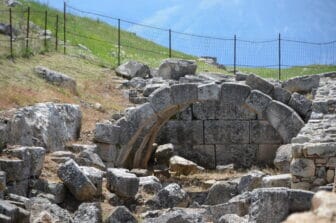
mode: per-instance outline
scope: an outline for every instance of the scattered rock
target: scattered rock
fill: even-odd
[[[218,223],[248,223],[248,219],[237,215],[235,214],[226,214],[220,218]]]
[[[312,109],[312,101],[308,99],[304,96],[295,92],[296,93],[293,93],[289,102],[288,105],[294,109],[303,119],[303,120],[308,121],[310,117]]]
[[[287,144],[281,146],[277,149],[276,156],[274,160],[274,164],[277,169],[284,173],[289,173],[290,169],[290,163],[292,159],[292,146],[291,144]]]
[[[42,103],[19,109],[18,109],[10,121],[9,140],[9,144],[28,146],[39,146],[44,148],[48,151],[64,150],[66,142],[78,139],[80,131],[82,115],[78,105],[46,103]]]
[[[220,182],[216,182],[209,190],[208,195],[206,199],[205,204],[210,205],[215,205],[223,203],[225,203],[231,199],[233,197],[238,194],[237,185],[237,183],[229,181],[218,181]]]
[[[158,202],[159,206],[163,208],[182,207],[186,207],[190,204],[190,200],[187,194],[178,184],[174,183],[168,185],[162,189],[155,195],[154,200]]]
[[[174,152],[174,148],[173,144],[169,143],[170,144],[166,144],[158,146],[157,150],[156,150],[154,155],[155,159],[158,164],[165,164],[163,165],[169,166],[169,161],[172,156],[173,156]]]
[[[119,196],[126,198],[134,198],[137,192],[138,192],[139,182],[139,178],[134,174],[125,169],[110,168],[108,169],[107,170],[107,189],[115,193]]]
[[[158,223],[156,222],[165,223],[205,223],[206,221],[206,211],[203,209],[172,209],[155,218],[147,218],[142,222],[145,223]]]
[[[71,159],[65,163],[60,165],[59,169],[58,169],[57,173],[59,177],[70,191],[79,201],[83,201],[90,200],[97,194],[97,189],[87,176],[83,173],[78,165]]]
[[[251,171],[242,177],[241,178],[240,180],[237,188],[239,193],[242,193],[247,191],[251,191],[257,188],[261,187],[262,183],[262,179],[266,174],[260,171],[252,170],[254,171]]]
[[[57,205],[56,204],[52,204],[49,200],[42,198],[32,198],[31,201],[31,210],[30,222],[57,222],[68,223],[72,223],[72,218],[70,214],[67,210],[61,208]]]
[[[187,75],[194,75],[196,71],[197,67],[196,61],[177,59],[165,59],[160,66],[158,71],[158,75],[164,79],[170,79],[179,80],[179,78],[184,76]]]
[[[292,78],[288,80],[283,82],[282,87],[287,90],[293,93],[293,92],[304,93],[302,94],[313,92],[311,91],[319,86],[320,78],[320,76],[318,75],[311,75],[309,76],[303,76]]]
[[[140,177],[139,180],[139,185],[141,189],[145,192],[150,194],[154,194],[158,192],[158,191],[162,189],[162,186],[158,178],[154,176],[148,176],[144,177]]]
[[[101,159],[98,154],[96,154],[94,150],[88,149],[86,149],[78,154],[78,155],[75,159],[78,164],[81,165],[85,166],[89,166],[97,168],[101,170],[105,170],[105,165]]]
[[[170,169],[171,171],[176,172],[177,175],[181,175],[179,174],[186,175],[193,174],[198,172],[201,170],[202,170],[197,164],[182,157],[176,155],[172,157],[171,157],[169,161]]]
[[[130,79],[137,77],[145,78],[149,76],[150,74],[150,70],[148,66],[142,63],[135,61],[129,61],[125,63],[116,68],[116,74],[125,78]]]
[[[100,205],[97,203],[82,203],[74,214],[73,223],[101,223],[102,221],[102,211]]]
[[[62,87],[69,89],[72,93],[77,95],[78,94],[76,86],[77,86],[76,81],[72,78],[67,75],[60,73],[56,71],[51,70],[45,67],[40,66],[36,66],[38,67],[35,67],[35,71],[40,77],[44,79],[48,82],[54,85]]]
[[[291,174],[279,174],[281,175],[267,176],[263,177],[262,180],[262,187],[285,187],[290,188],[291,186],[291,181],[292,179]]]
[[[115,208],[105,222],[108,223],[137,223],[138,221],[136,219],[128,209],[124,206],[120,206]]]

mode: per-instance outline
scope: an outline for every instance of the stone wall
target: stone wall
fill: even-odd
[[[263,165],[272,163],[277,149],[283,142],[283,140],[274,128],[264,118],[259,116],[254,112],[246,108],[242,105],[237,105],[234,103],[222,103],[219,101],[208,101],[195,103],[176,115],[164,125],[159,134],[157,140],[158,144],[173,143],[178,154],[197,163],[198,164],[207,168],[214,168],[218,165],[223,165],[233,163],[239,166],[248,167],[252,165]]]
[[[310,119],[306,125],[302,128],[297,137],[292,139],[292,151],[293,159],[291,163],[290,170],[293,176],[292,181],[292,188],[313,189],[319,186],[325,185],[334,181],[336,161],[336,73],[330,73],[323,75],[320,81],[320,87],[317,89],[315,97],[313,101],[313,112]]]

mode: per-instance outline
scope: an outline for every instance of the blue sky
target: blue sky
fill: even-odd
[[[87,0],[67,0],[68,4],[83,10],[98,12],[111,16],[159,27],[166,28],[182,32],[221,37],[228,38],[232,38],[235,33],[239,39],[260,40],[276,39],[278,34],[281,33],[283,38],[298,40],[318,42],[325,42],[336,40],[336,0],[182,0],[125,0],[121,1],[111,0],[101,0],[97,1]],[[223,51],[216,46],[225,44],[227,43],[210,42],[202,39],[197,45],[189,39],[183,36],[175,35],[176,40],[175,47],[185,51],[190,51],[196,54],[212,54],[221,57],[225,57],[225,55],[219,55],[218,51]],[[166,35],[156,31],[137,26],[132,26],[127,24],[123,24],[125,29],[136,32],[140,35],[144,36],[162,44],[166,45]],[[40,1],[55,7],[61,9],[63,5],[63,1],[57,0],[44,0]],[[311,54],[315,54],[316,49],[306,49]],[[301,50],[300,54],[306,54],[305,50]],[[230,54],[231,50],[227,50],[227,54]],[[330,45],[325,48],[330,50]],[[332,52],[328,52],[326,58]],[[336,48],[334,44],[331,48]],[[240,59],[244,62],[244,58]]]

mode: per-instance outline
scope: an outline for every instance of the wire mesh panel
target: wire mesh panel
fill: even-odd
[[[278,40],[256,41],[251,41],[247,40],[237,39],[236,47],[237,63],[238,70],[244,70],[242,71],[252,72],[263,76],[267,78],[278,78],[278,70],[279,58],[278,51],[279,53],[278,46]]]
[[[3,29],[6,31],[2,34],[0,34],[0,57],[3,58],[8,57],[10,54],[10,37],[9,22],[9,10],[0,10],[0,23],[2,23]]]
[[[126,48],[128,53],[126,54],[122,49],[122,61],[131,60],[137,60],[148,63],[148,65],[153,66],[158,66],[163,58],[164,59],[169,58],[169,49],[166,47],[169,47],[169,30],[167,30],[156,27],[144,25],[124,20],[121,20],[121,24],[120,26],[121,30],[126,30],[121,32],[120,41],[121,39],[121,46],[123,49]]]
[[[67,40],[66,45],[68,54],[78,56],[98,63],[105,66],[113,67],[117,66],[118,62],[118,19],[96,13],[88,12],[77,9],[71,6],[67,6],[66,25],[66,30]],[[103,33],[107,34],[103,36],[95,34],[97,33]]]
[[[179,57],[187,59],[193,59],[197,60],[199,72],[205,71],[218,72],[222,72],[228,67],[233,66],[233,50],[234,44],[233,39],[229,39],[203,36],[173,31],[172,34],[172,47],[174,50],[172,54],[173,57]]]

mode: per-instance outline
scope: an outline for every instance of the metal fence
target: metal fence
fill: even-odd
[[[66,54],[77,56],[100,63],[105,66],[115,67],[128,60],[137,60],[145,62],[154,67],[158,65],[162,59],[173,57],[197,60],[199,71],[226,72],[235,73],[239,70],[250,72],[262,72],[269,74],[264,76],[276,79],[286,79],[292,75],[293,67],[299,67],[303,69],[312,65],[336,65],[336,41],[321,43],[317,43],[285,39],[279,33],[274,39],[259,41],[245,40],[235,36],[224,38],[185,33],[163,28],[138,23],[93,12],[84,11],[64,3],[64,12],[60,15],[46,11],[34,11],[29,8],[22,10],[15,10],[11,9],[0,12],[8,18],[9,26],[8,37],[0,37],[0,43],[3,47],[0,55],[5,55],[11,57],[34,54],[53,50],[58,51],[62,50]],[[96,29],[102,28],[109,26],[104,37],[96,35]],[[98,26],[82,28],[87,21],[95,21]],[[34,17],[38,17],[40,28],[32,22]],[[20,29],[20,34],[15,32]]]

